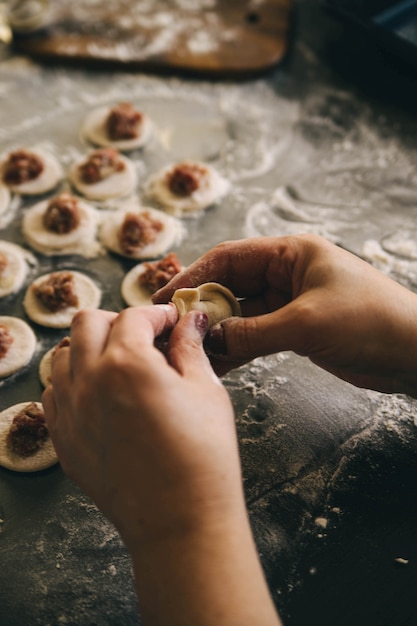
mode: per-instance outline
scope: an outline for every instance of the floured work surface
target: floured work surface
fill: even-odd
[[[49,12],[45,16],[46,26],[34,33],[20,34],[16,39],[17,50],[43,59],[72,61],[105,66],[117,64],[153,71],[175,71],[214,76],[246,76],[265,71],[280,62],[287,51],[290,26],[292,0],[262,0],[258,1],[222,0],[176,0],[172,2],[165,0],[152,1],[146,0],[117,0],[108,5],[85,0],[75,3],[64,0],[51,0]]]
[[[129,74],[46,69],[17,58],[0,66],[0,139],[3,149],[40,144],[54,152],[65,170],[88,148],[78,133],[85,115],[97,106],[129,99],[152,117],[156,130],[153,141],[143,149],[131,153],[139,179],[134,193],[141,197],[146,179],[166,163],[187,157],[210,162],[230,181],[231,191],[221,202],[194,219],[183,220],[187,235],[176,253],[184,266],[221,240],[250,236],[315,232],[359,254],[413,290],[417,289],[417,257],[415,232],[417,123],[414,116],[369,100],[342,86],[302,40],[296,47],[291,68],[277,72],[273,79],[241,85],[166,80]],[[287,625],[305,626],[308,622],[325,626],[414,624],[417,620],[415,600],[415,565],[417,561],[415,487],[417,480],[416,402],[404,396],[388,396],[354,388],[291,353],[257,360],[224,378],[236,410],[246,496],[254,532],[271,591]],[[31,476],[0,470],[0,622],[6,626],[27,624],[128,625],[139,624],[129,557],[114,529],[57,467]],[[103,291],[102,308],[119,311],[124,305],[120,293],[121,280],[132,263],[106,253],[84,261],[75,256],[50,258],[35,253],[37,262],[19,293],[0,301],[0,314],[13,314],[25,319],[21,301],[29,280],[54,269],[79,269],[94,279]],[[30,366],[0,383],[0,409],[21,401],[39,400],[42,391],[36,370],[43,354],[67,332],[34,327],[39,345]],[[21,228],[23,214],[34,200],[14,201],[2,224],[1,237],[24,246]],[[113,210],[111,202],[99,210]]]

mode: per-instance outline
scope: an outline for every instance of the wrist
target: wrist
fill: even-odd
[[[218,626],[250,626],[254,623],[264,626],[279,626],[279,621],[268,590],[252,536],[245,506],[233,513],[219,515],[208,520],[203,524],[162,537],[147,544],[141,542],[131,551],[137,585],[140,609],[145,624],[153,626],[169,623],[173,626]]]

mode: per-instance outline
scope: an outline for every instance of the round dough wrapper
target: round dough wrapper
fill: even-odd
[[[72,165],[69,171],[68,176],[72,184],[85,198],[93,200],[104,200],[126,196],[132,193],[136,185],[137,179],[135,166],[133,162],[123,155],[118,156],[125,166],[123,170],[112,174],[106,178],[96,183],[90,184],[83,182],[79,175],[79,166],[86,162],[86,157],[84,157]]]
[[[194,216],[203,210],[216,203],[228,193],[230,188],[230,183],[224,178],[211,166],[204,163],[193,161],[184,162],[184,163],[207,169],[207,177],[203,179],[200,187],[188,196],[179,196],[171,192],[167,183],[167,174],[180,164],[170,165],[164,168],[152,176],[145,185],[145,195],[156,202],[166,211],[176,216]]]
[[[10,193],[8,187],[4,184],[0,182],[0,215],[4,214],[7,210],[10,204],[11,196],[10,198]]]
[[[0,413],[0,465],[10,470],[21,472],[31,472],[40,471],[48,468],[57,463],[58,459],[52,441],[49,437],[35,454],[27,457],[23,457],[12,452],[8,447],[6,441],[9,430],[15,416],[26,406],[31,402],[22,402],[7,408]],[[36,402],[37,408],[42,408],[41,403]]]
[[[4,241],[0,241],[0,253],[4,254],[8,261],[8,265],[3,274],[0,274],[0,298],[4,297],[19,290],[23,284],[28,272],[28,263],[35,263],[35,259],[25,250],[16,244]]]
[[[14,373],[27,365],[31,360],[35,351],[37,342],[35,334],[29,325],[24,321],[19,318],[11,316],[0,316],[0,324],[6,326],[13,339],[13,341],[4,357],[0,359],[0,378],[4,378]]]
[[[91,143],[101,147],[111,147],[123,151],[130,151],[144,146],[151,139],[153,132],[153,125],[149,117],[142,112],[142,122],[139,131],[138,137],[130,139],[113,140],[108,137],[106,130],[106,121],[113,106],[106,106],[94,110],[87,116],[83,124],[82,133]]]
[[[78,254],[88,258],[91,258],[98,255],[101,248],[96,238],[96,234],[99,220],[97,211],[91,206],[79,200],[78,205],[80,209],[81,219],[80,224],[73,230],[68,233],[59,234],[46,229],[43,223],[43,217],[50,201],[49,199],[38,203],[26,211],[23,218],[22,230],[27,243],[35,250],[47,256],[73,254]]]
[[[57,346],[54,346],[44,354],[39,364],[39,368],[38,372],[40,381],[43,387],[47,387],[51,382],[52,358]]]
[[[207,314],[209,327],[231,316],[241,316],[241,311],[239,303],[232,292],[221,284],[212,282],[205,283],[196,288],[184,288],[176,290],[172,297],[172,301],[176,306],[180,317],[193,310],[197,310]]]
[[[62,179],[64,174],[60,164],[53,154],[41,149],[31,148],[26,150],[36,155],[41,158],[44,164],[44,169],[37,178],[17,185],[8,185],[9,190],[21,195],[39,195],[54,189]],[[1,172],[8,156],[7,154],[0,167]]]
[[[31,320],[42,326],[53,328],[66,328],[70,326],[73,316],[80,310],[87,308],[99,308],[101,297],[101,291],[95,283],[86,275],[76,271],[70,270],[63,270],[64,272],[71,271],[74,277],[74,289],[79,301],[77,306],[72,306],[56,312],[49,311],[39,300],[34,293],[33,287],[41,283],[48,278],[51,274],[46,274],[37,278],[27,290],[24,298],[23,303],[26,313]]]
[[[152,305],[152,297],[153,293],[147,288],[139,284],[139,276],[146,271],[146,263],[140,263],[133,267],[124,277],[121,286],[121,295],[128,306],[143,306]]]
[[[147,259],[156,258],[164,254],[170,249],[178,245],[182,241],[184,234],[184,228],[180,221],[173,217],[168,215],[161,211],[147,207],[136,206],[132,207],[128,207],[108,214],[101,225],[100,234],[100,238],[104,246],[109,250],[127,258],[136,259]],[[127,213],[132,213],[138,215],[142,213],[147,213],[154,219],[162,222],[163,227],[154,241],[140,248],[132,254],[127,254],[121,249],[118,238],[118,233]]]

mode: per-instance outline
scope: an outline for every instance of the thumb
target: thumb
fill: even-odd
[[[188,313],[177,323],[172,332],[169,341],[167,355],[168,362],[182,375],[189,377],[200,376],[201,373],[213,375],[213,371],[203,348],[203,340],[208,329],[208,318],[207,314],[197,311],[193,311]]]
[[[301,320],[299,309],[293,302],[274,312],[252,317],[231,317],[213,326],[209,331],[205,340],[205,345],[209,353],[215,357],[225,361],[246,362],[260,356],[264,356],[286,350],[292,350],[301,354],[305,353],[305,348],[307,337],[305,319]]]

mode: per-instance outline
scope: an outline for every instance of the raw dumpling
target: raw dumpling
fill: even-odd
[[[180,317],[193,310],[202,311],[208,315],[208,322],[210,327],[228,317],[241,315],[241,311],[239,303],[233,294],[229,289],[218,283],[210,282],[201,285],[195,288],[183,288],[176,290],[172,297],[172,301],[176,306]]]

